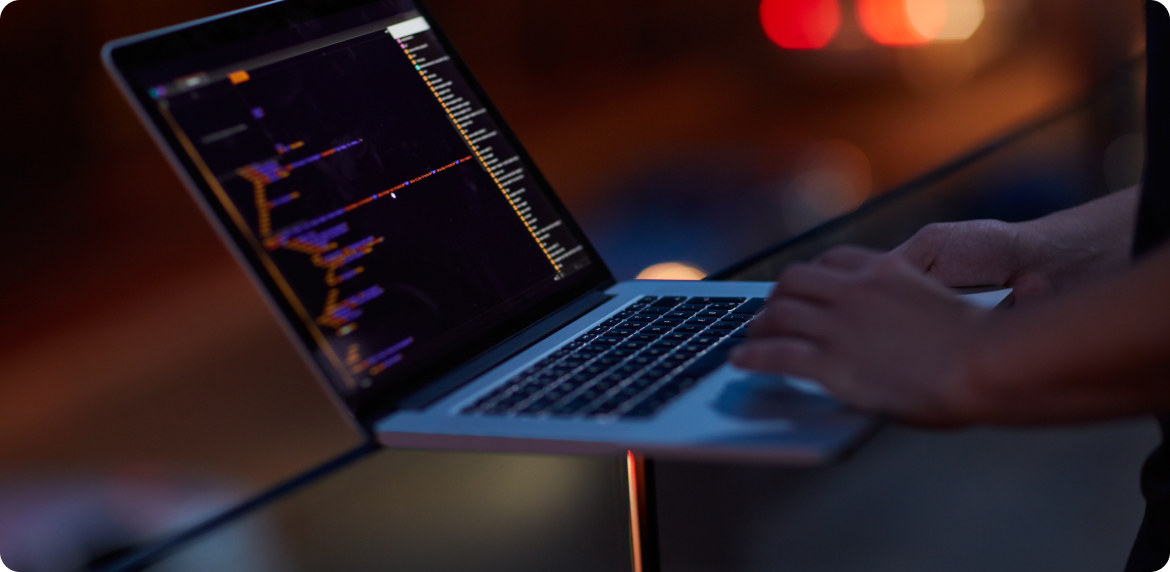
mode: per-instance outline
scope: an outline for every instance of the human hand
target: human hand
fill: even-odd
[[[1056,289],[1051,270],[1056,261],[1050,261],[1045,255],[1045,238],[1032,226],[989,220],[981,220],[957,223],[939,223],[928,226],[890,253],[905,259],[914,268],[948,287],[1000,286],[1013,289],[1017,301],[1026,302],[1052,295]]]
[[[924,273],[951,287],[995,286],[1013,288],[1017,302],[1030,302],[1125,268],[1129,261],[1134,220],[1139,193],[1137,189],[1129,189],[1090,203],[1033,221],[1015,224],[989,220],[928,225],[893,252]]]
[[[843,402],[866,411],[891,415],[913,423],[937,426],[957,425],[969,422],[965,392],[964,351],[981,330],[990,313],[965,303],[935,279],[928,278],[904,259],[853,247],[836,248],[814,263],[793,265],[781,275],[765,311],[754,321],[748,341],[733,352],[732,363],[741,368],[816,380]]]

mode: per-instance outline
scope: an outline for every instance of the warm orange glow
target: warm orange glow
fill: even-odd
[[[897,46],[920,45],[930,42],[944,26],[946,21],[946,0],[858,0],[856,5],[857,15],[863,29],[873,40],[884,45]]]
[[[642,542],[641,533],[641,490],[639,484],[638,459],[632,451],[627,451],[627,471],[630,508],[631,542],[631,554],[633,566],[633,572],[643,572]]]
[[[841,25],[841,11],[839,0],[763,0],[760,10],[761,22],[768,37],[775,43],[783,48],[803,50],[824,48],[836,35]]]
[[[944,25],[935,37],[935,41],[959,42],[970,38],[981,25],[985,16],[985,8],[983,0],[946,0],[946,20]]]
[[[962,41],[968,39],[981,25],[985,15],[984,0],[858,0],[856,6],[858,18],[865,33],[878,43],[893,46],[921,45],[934,41]]]
[[[249,81],[250,77],[247,71],[239,70],[228,74],[229,79],[233,85],[237,85]]]
[[[690,265],[674,262],[655,264],[643,270],[636,278],[640,280],[674,280],[691,281],[704,279],[707,275],[702,270]]]

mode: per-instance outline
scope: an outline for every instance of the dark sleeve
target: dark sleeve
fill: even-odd
[[[1152,250],[1164,242],[1170,234],[1170,14],[1165,6],[1151,0],[1145,0],[1147,16],[1147,47],[1148,69],[1147,94],[1147,153],[1146,178],[1139,212],[1134,252],[1139,256]]]

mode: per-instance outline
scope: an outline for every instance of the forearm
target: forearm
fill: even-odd
[[[1140,187],[1134,187],[1110,195],[1097,200],[1020,225],[1020,232],[1031,235],[1025,242],[1031,245],[1031,269],[1045,275],[1050,280],[1054,293],[1075,288],[1095,279],[1123,271],[1130,263],[1137,209],[1140,198]]]
[[[964,357],[963,373],[955,379],[956,409],[975,422],[1022,424],[1082,421],[1115,416],[1170,411],[1170,248],[1163,248],[1140,264],[1116,277],[1035,306],[991,317]]]

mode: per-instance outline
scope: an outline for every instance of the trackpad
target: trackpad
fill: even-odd
[[[844,413],[845,409],[839,402],[821,393],[799,388],[782,377],[751,374],[748,376],[727,384],[718,398],[712,403],[712,407],[722,415],[739,419],[757,421],[783,419],[793,420],[811,417],[822,417],[827,414]]]

